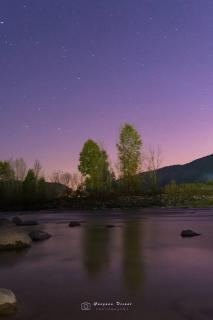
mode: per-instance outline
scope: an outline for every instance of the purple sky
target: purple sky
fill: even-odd
[[[92,138],[103,144],[109,154],[112,161],[116,160],[116,143],[120,127],[126,121],[134,124],[141,134],[145,145],[160,145],[163,152],[164,165],[186,162],[205,155],[212,153],[213,123],[213,0],[207,0],[81,0],[1,0],[0,5],[0,159],[23,157],[31,166],[35,158],[39,158],[47,174],[56,169],[75,170],[78,162],[78,155],[86,139]]]

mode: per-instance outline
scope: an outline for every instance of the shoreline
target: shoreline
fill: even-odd
[[[126,208],[120,207],[108,208],[104,207],[104,208],[99,207],[95,208],[90,207],[86,208],[65,208],[43,209],[25,209],[21,208],[17,209],[0,209],[0,215],[2,214],[6,214],[15,213],[23,215],[24,214],[49,214],[70,213],[81,213],[79,212],[85,213],[89,211],[90,211],[92,215],[92,212],[104,211],[105,212],[109,211],[114,212],[132,212],[134,209],[137,213],[139,211],[143,212],[151,210],[154,211],[160,211],[164,210],[168,211],[187,210],[185,211],[192,210],[198,211],[201,210],[207,210],[205,211],[213,210],[213,206],[205,207],[195,207],[187,206],[189,207],[179,206],[174,207],[176,206],[170,207],[172,206],[168,207],[130,207]]]

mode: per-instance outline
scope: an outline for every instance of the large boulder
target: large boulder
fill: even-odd
[[[32,230],[34,231],[30,231],[29,234],[30,237],[32,241],[41,241],[49,239],[52,236],[48,233],[43,231],[37,230]]]
[[[0,316],[3,315],[10,315],[16,312],[17,304],[16,296],[14,294],[11,290],[0,288]]]
[[[0,231],[0,251],[5,250],[10,250],[26,248],[31,246],[31,239],[27,233],[23,231],[19,230],[17,230],[17,228],[7,228],[2,227]]]
[[[184,237],[189,237],[200,236],[201,234],[189,229],[185,229],[187,230],[183,230],[181,233],[181,236]]]

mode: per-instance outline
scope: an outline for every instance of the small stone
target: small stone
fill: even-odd
[[[181,233],[181,236],[184,237],[189,237],[200,236],[201,234],[200,233],[196,233],[195,231],[188,229],[187,230],[183,230]]]
[[[20,225],[21,226],[33,226],[38,225],[38,222],[34,220],[25,220],[27,221],[23,221]]]
[[[13,224],[14,223],[18,226],[31,226],[38,225],[38,222],[34,220],[27,220],[23,221],[22,219],[18,217],[14,217],[12,220]]]
[[[49,239],[52,236],[48,233],[43,231],[38,230],[34,230],[30,232],[29,231],[29,235],[32,241],[41,241]]]
[[[78,221],[72,221],[69,223],[69,227],[77,227],[81,226],[81,223]]]
[[[1,288],[0,289],[0,315],[10,315],[15,313],[17,308],[17,301],[16,297],[12,291],[7,289]]]

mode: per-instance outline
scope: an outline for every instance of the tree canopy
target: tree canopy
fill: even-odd
[[[14,172],[9,161],[0,161],[0,180],[5,181],[6,181],[10,180],[14,178]]]
[[[86,179],[86,185],[88,189],[92,189],[94,191],[102,191],[107,188],[107,184],[110,174],[109,168],[108,157],[106,151],[101,148],[95,141],[90,139],[86,141],[80,154],[80,158],[79,170]]]
[[[127,123],[120,129],[119,141],[117,145],[118,155],[119,161],[119,165],[121,177],[124,181],[126,186],[127,192],[134,188],[134,179],[140,168],[141,162],[141,153],[142,141],[140,135],[134,127]]]

